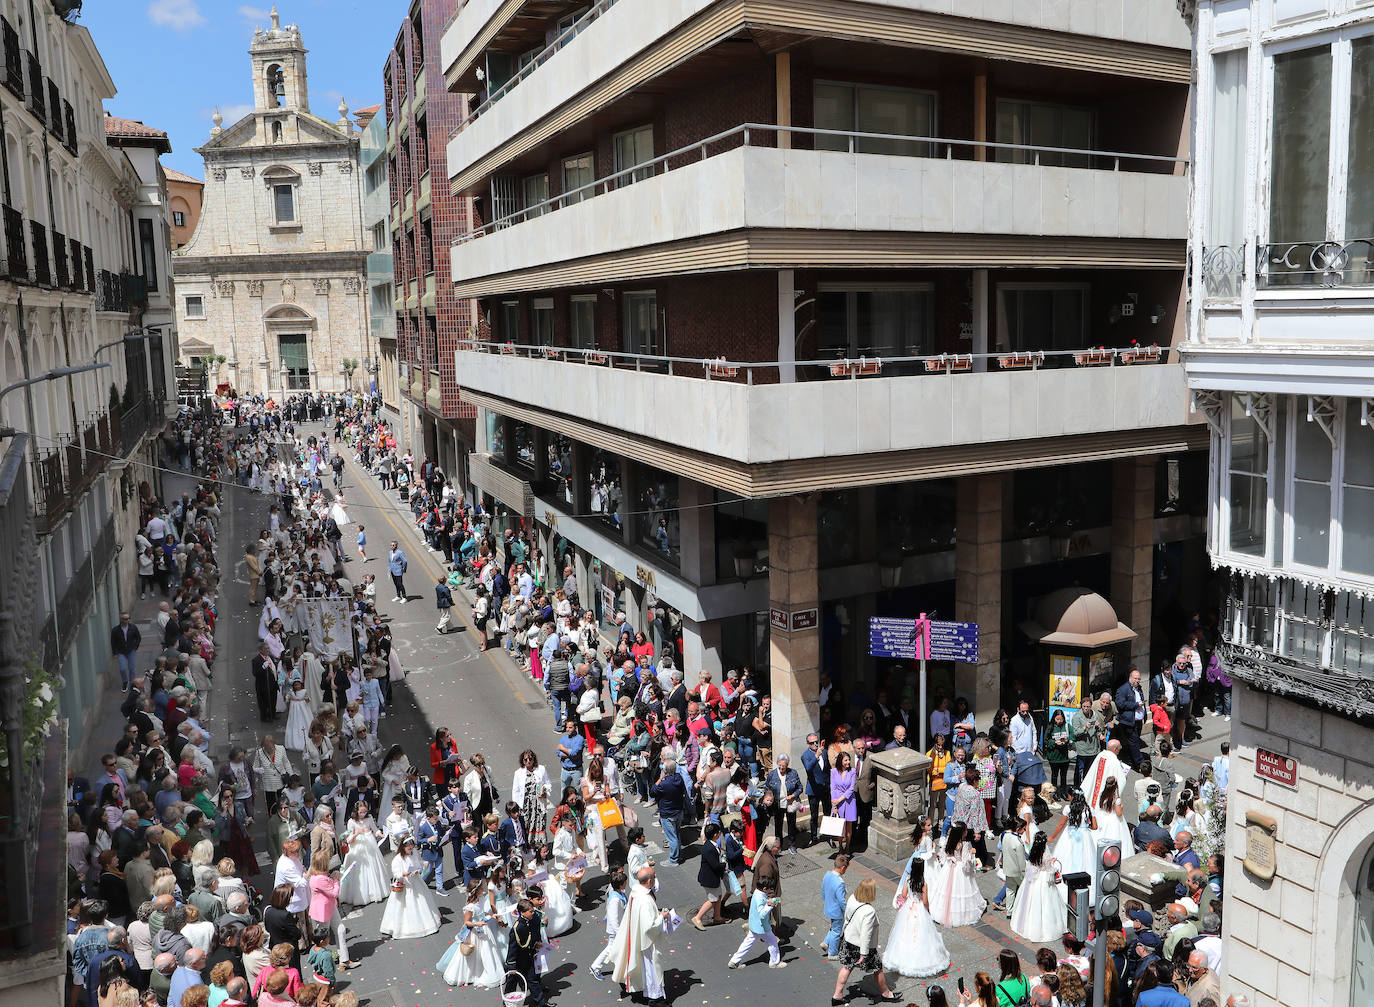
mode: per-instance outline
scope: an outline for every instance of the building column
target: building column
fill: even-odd
[[[989,277],[987,269],[974,269],[971,280],[972,320],[972,341],[971,352],[976,355],[983,355],[990,352],[989,327]],[[989,362],[987,356],[974,356],[973,371],[979,373],[988,372]]]
[[[1131,660],[1147,678],[1151,671],[1150,658],[1153,606],[1155,476],[1156,456],[1119,459],[1113,465],[1113,505],[1111,555],[1111,600],[1120,620],[1138,634],[1131,645]]]
[[[793,270],[778,270],[778,340],[779,382],[788,383],[796,381],[796,366],[795,362],[796,332],[795,320],[796,306],[795,275]]]
[[[1001,472],[960,478],[957,483],[956,594],[956,620],[979,624],[979,662],[957,664],[955,677],[956,694],[967,697],[980,724],[985,724],[1000,704],[1000,678],[1002,615],[1003,524],[1010,484],[1008,477]]]
[[[679,498],[680,570],[682,577],[689,583],[699,587],[716,583],[716,562],[714,489],[708,485],[683,477],[679,477]]]
[[[770,604],[774,616],[781,612],[789,628],[780,630],[775,620],[770,631],[770,688],[773,706],[773,753],[787,753],[797,762],[807,734],[819,728],[819,661],[820,635],[819,618],[810,619],[806,628],[792,628],[792,622],[799,613],[819,612],[818,563],[818,519],[816,494],[803,497],[774,498],[769,501],[770,570],[769,574]]]
[[[699,622],[684,616],[682,621],[683,631],[683,663],[684,679],[690,686],[696,684],[698,672],[709,671],[718,686],[722,679],[721,630],[719,619]]]

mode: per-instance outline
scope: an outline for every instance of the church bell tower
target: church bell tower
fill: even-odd
[[[273,4],[270,15],[270,27],[265,31],[260,28],[255,32],[249,51],[252,63],[254,99],[255,108],[261,112],[287,108],[309,113],[306,55],[298,26],[293,24],[282,27],[277,9]]]

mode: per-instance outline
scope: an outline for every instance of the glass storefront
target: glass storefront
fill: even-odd
[[[675,567],[680,566],[681,542],[679,507],[679,477],[647,465],[637,465],[635,471],[635,499],[631,519],[637,545],[655,555],[657,559]]]

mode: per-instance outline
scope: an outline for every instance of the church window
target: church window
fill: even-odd
[[[280,142],[282,139],[282,124],[279,122],[272,122],[272,138],[273,142]]]
[[[277,223],[293,223],[296,219],[294,205],[294,187],[290,184],[275,184],[273,188],[275,210]]]
[[[197,295],[185,297],[185,316],[188,318],[205,318],[204,301],[203,296]]]

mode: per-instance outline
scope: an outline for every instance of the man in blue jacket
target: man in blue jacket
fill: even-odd
[[[1121,734],[1127,765],[1133,769],[1141,763],[1140,736],[1143,720],[1148,714],[1148,706],[1141,685],[1141,676],[1138,668],[1132,667],[1129,673],[1128,679],[1117,691],[1114,698],[1118,711]]]
[[[668,843],[670,860],[677,865],[682,863],[678,832],[686,803],[686,788],[674,759],[661,759],[661,774],[659,780],[650,790],[651,796],[656,800],[661,825]]]
[[[450,622],[453,600],[451,591],[447,584],[446,577],[440,576],[437,581],[435,588],[436,606],[439,612],[439,618],[435,631],[442,635],[446,633]]]
[[[831,808],[829,789],[830,769],[827,752],[816,734],[812,733],[807,736],[805,749],[801,755],[801,761],[805,778],[805,792],[808,799],[810,814],[810,842],[813,846],[818,840],[819,819],[821,814],[829,815]]]
[[[392,600],[399,603],[404,604],[407,599],[403,578],[408,566],[407,558],[396,541],[391,541],[388,556],[388,571],[392,579],[397,594]]]
[[[833,862],[832,870],[824,876],[822,884],[823,910],[829,924],[829,929],[822,941],[823,952],[828,958],[838,954],[838,947],[842,932],[847,896],[847,891],[844,877],[850,862],[848,855],[838,854]]]

